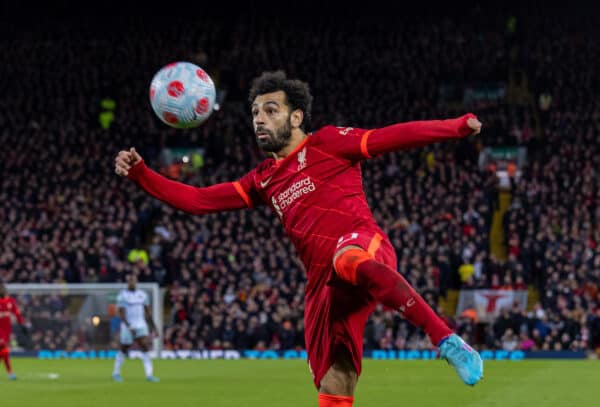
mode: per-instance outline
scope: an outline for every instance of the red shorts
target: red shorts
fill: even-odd
[[[0,331],[0,348],[4,347],[9,345],[10,341],[11,332],[8,330],[4,330],[6,331]]]
[[[8,354],[10,350],[9,348],[10,342],[10,336],[11,332],[8,330],[2,330],[4,331],[0,331],[0,355]]]
[[[335,272],[332,262],[327,282],[317,287],[314,293],[307,293],[305,313],[305,337],[309,367],[313,376],[314,383],[318,390],[323,377],[335,360],[338,353],[342,350],[347,350],[351,356],[353,364],[358,374],[360,374],[363,350],[363,337],[367,319],[377,304],[373,297],[363,288],[355,286],[340,279]],[[340,237],[335,251],[347,246],[353,245],[361,247],[372,254],[376,260],[396,269],[397,263],[395,252],[388,240],[380,231],[370,231],[360,230]]]

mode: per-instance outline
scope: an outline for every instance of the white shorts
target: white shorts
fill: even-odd
[[[145,337],[149,335],[149,330],[147,324],[141,325],[136,326],[129,329],[123,324],[121,324],[120,333],[120,343],[124,345],[131,345],[135,339],[141,338]]]

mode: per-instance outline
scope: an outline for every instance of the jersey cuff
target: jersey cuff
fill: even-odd
[[[367,147],[368,138],[374,130],[367,130],[363,135],[361,139],[360,148],[361,154],[366,158],[372,158],[372,155],[369,154]]]
[[[142,174],[146,165],[143,159],[141,161],[130,168],[127,177],[128,178],[133,181],[138,181]]]
[[[240,183],[236,181],[232,182],[232,183],[236,191],[240,196],[246,204],[248,208],[252,208],[252,204],[250,199],[248,195],[244,190]]]

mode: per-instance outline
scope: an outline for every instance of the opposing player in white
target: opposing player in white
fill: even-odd
[[[137,276],[134,274],[129,274],[127,278],[128,288],[120,291],[117,298],[117,304],[121,320],[120,333],[120,343],[121,347],[116,356],[113,373],[112,377],[114,381],[122,382],[123,380],[120,374],[121,367],[124,362],[130,348],[135,340],[142,352],[142,358],[147,382],[157,382],[160,380],[153,375],[153,365],[149,353],[149,332],[156,333],[156,328],[150,312],[149,302],[147,294],[142,290],[137,290]]]

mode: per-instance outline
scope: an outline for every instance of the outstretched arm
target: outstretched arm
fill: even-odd
[[[461,138],[473,134],[478,134],[481,130],[482,125],[474,114],[470,113],[457,118],[444,120],[414,121],[396,124],[389,126],[368,131],[363,134],[361,141],[361,152],[364,157],[369,158],[387,152],[410,149],[424,146],[430,144],[451,139]]]
[[[223,183],[201,188],[188,185],[168,179],[147,167],[139,154],[133,148],[129,151],[120,151],[115,160],[115,172],[119,175],[127,177],[135,182],[150,195],[180,210],[193,214],[204,214],[221,211],[251,207],[252,203],[247,194],[238,182]]]
[[[412,121],[369,130],[361,128],[327,126],[318,134],[320,145],[332,154],[351,160],[356,161],[377,156],[383,153],[416,148],[431,144],[448,140],[461,138],[473,134],[479,134],[482,125],[474,114],[469,113],[460,117],[446,120]]]

